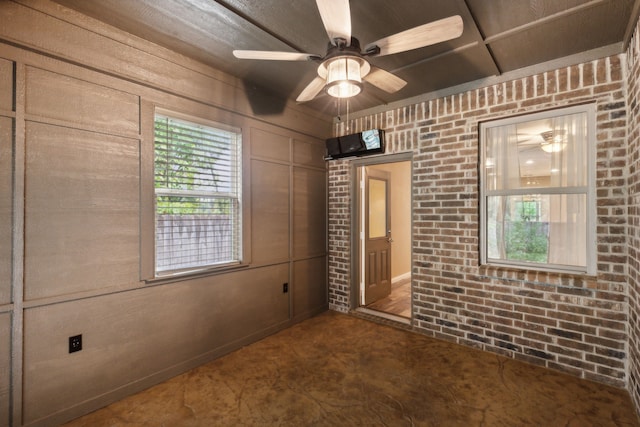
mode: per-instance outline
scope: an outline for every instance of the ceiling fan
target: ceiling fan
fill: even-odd
[[[553,153],[561,151],[566,147],[566,131],[562,129],[542,129],[535,133],[516,133],[517,143],[519,147],[527,147],[526,150],[528,151],[540,149],[547,153]]]
[[[306,53],[272,51],[234,50],[233,55],[240,59],[303,61],[311,60],[321,62],[317,70],[318,76],[307,85],[297,98],[298,103],[312,100],[324,89],[329,95],[340,98],[349,98],[361,92],[363,80],[389,93],[393,93],[403,88],[407,82],[391,73],[371,65],[365,58],[393,54],[423,47],[459,37],[463,31],[463,22],[461,17],[457,15],[424,24],[367,44],[362,51],[359,40],[351,36],[351,18],[349,0],[316,0],[323,23],[330,40],[327,51],[324,56]]]

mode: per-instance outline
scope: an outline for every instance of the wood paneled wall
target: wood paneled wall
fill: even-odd
[[[79,416],[327,309],[326,233],[327,183],[323,144],[318,119],[300,120],[304,108],[297,106],[276,117],[258,117],[247,112],[247,100],[231,78],[182,58],[106,27],[90,33],[85,20],[46,1],[0,2],[0,170],[0,413],[0,425],[51,425]],[[157,107],[241,128],[243,138],[244,222],[247,265],[229,272],[164,281],[147,280],[153,267],[153,110]],[[83,350],[69,355],[67,337],[83,334]],[[283,283],[289,283],[289,293],[283,293]],[[38,32],[28,30],[38,24]]]

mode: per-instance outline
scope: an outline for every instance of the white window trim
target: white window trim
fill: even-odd
[[[230,262],[208,265],[198,266],[190,268],[170,270],[158,272],[156,268],[156,235],[155,224],[156,208],[155,204],[156,194],[155,181],[153,177],[155,173],[155,166],[153,159],[155,152],[155,129],[151,136],[153,142],[151,150],[151,171],[152,175],[151,180],[153,195],[153,245],[153,264],[152,268],[153,278],[146,281],[155,281],[186,276],[200,275],[227,271],[246,266],[244,255],[245,232],[244,221],[246,221],[243,199],[244,181],[244,136],[241,128],[234,126],[163,108],[155,107],[153,111],[152,124],[158,115],[201,125],[236,134],[238,147],[238,173],[240,181],[237,192],[239,220],[237,228],[240,235],[237,243],[239,260]],[[180,191],[172,191],[176,195]],[[189,192],[189,195],[194,195],[194,192]]]
[[[597,271],[597,238],[596,234],[597,212],[596,189],[596,105],[592,103],[556,109],[490,121],[479,124],[479,141],[480,161],[479,165],[480,179],[480,199],[479,203],[480,233],[480,264],[487,266],[499,266],[530,270],[577,274],[583,274],[595,276]],[[487,180],[485,166],[486,162],[485,135],[488,129],[525,122],[548,119],[561,115],[569,115],[579,113],[587,113],[587,142],[588,146],[587,155],[588,168],[587,175],[587,187],[576,187],[567,189],[553,188],[544,188],[544,194],[585,194],[584,189],[586,189],[586,202],[588,211],[586,237],[587,246],[586,261],[586,269],[579,267],[573,268],[569,266],[547,265],[534,264],[504,260],[497,262],[493,260],[489,262],[487,258],[487,213],[485,184]],[[492,191],[490,195],[499,195],[540,194],[540,188],[514,190]]]

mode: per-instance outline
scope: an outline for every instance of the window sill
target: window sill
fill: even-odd
[[[562,286],[581,286],[584,282],[597,280],[597,275],[588,273],[584,271],[558,268],[548,268],[533,266],[520,265],[497,263],[487,263],[479,265],[480,273],[484,276],[501,279],[552,284]]]
[[[212,267],[171,273],[144,280],[145,284],[154,285],[165,284],[184,281],[204,277],[222,274],[243,270],[249,267],[249,264],[242,264],[237,264]]]

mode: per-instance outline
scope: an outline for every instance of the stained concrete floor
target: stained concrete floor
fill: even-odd
[[[640,426],[640,422],[626,391],[587,381],[496,355],[429,338],[418,334],[335,312],[326,312],[256,343],[69,423],[68,426],[272,426],[508,426]]]

